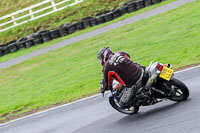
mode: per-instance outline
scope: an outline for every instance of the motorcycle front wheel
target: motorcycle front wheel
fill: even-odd
[[[183,101],[187,99],[189,95],[189,91],[186,85],[177,79],[174,78],[174,79],[170,81],[170,86],[172,87],[170,87],[172,91],[171,92],[171,93],[168,97],[169,100],[176,101],[178,102]]]
[[[139,110],[139,107],[135,105],[125,108],[121,108],[119,104],[118,100],[117,100],[114,98],[109,98],[109,102],[113,108],[122,113],[130,115],[136,114]]]

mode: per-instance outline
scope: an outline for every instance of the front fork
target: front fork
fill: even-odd
[[[110,98],[114,98],[118,100],[118,102],[123,94],[123,91],[122,93],[123,89],[122,91],[116,90],[112,90],[114,91],[111,91],[108,95],[109,100]]]

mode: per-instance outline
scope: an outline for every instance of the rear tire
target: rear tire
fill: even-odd
[[[128,108],[124,108],[124,109],[120,107],[117,100],[113,98],[109,98],[109,102],[113,108],[122,113],[130,115],[136,114],[139,110],[139,107],[135,105],[132,106]]]
[[[177,101],[178,102],[186,100],[189,96],[189,91],[186,85],[182,82],[177,79],[174,78],[174,79],[170,81],[171,86],[171,90],[172,88],[174,93],[167,98],[171,100],[173,101]]]

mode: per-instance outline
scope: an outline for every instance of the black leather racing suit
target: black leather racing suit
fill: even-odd
[[[126,87],[125,91],[120,101],[120,105],[122,106],[126,106],[125,105],[134,95],[133,93],[139,88],[137,87],[141,87],[141,82],[143,73],[143,69],[142,68],[139,64],[135,63],[129,59],[129,54],[125,52],[118,52],[114,54],[111,54],[108,59],[104,65],[102,72],[103,72],[103,78],[101,82],[103,85],[103,89],[105,90],[112,89],[112,79],[114,79],[116,80],[124,86]],[[140,80],[140,81],[137,80],[141,79]]]

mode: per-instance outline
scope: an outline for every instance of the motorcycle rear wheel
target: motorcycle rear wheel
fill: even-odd
[[[177,79],[174,78],[174,79],[170,81],[171,87],[173,94],[168,97],[169,100],[180,102],[186,100],[189,96],[189,91],[186,85]]]
[[[122,113],[130,115],[136,114],[139,110],[139,107],[135,105],[132,106],[127,108],[121,108],[118,102],[115,98],[109,98],[109,102],[113,108]]]

